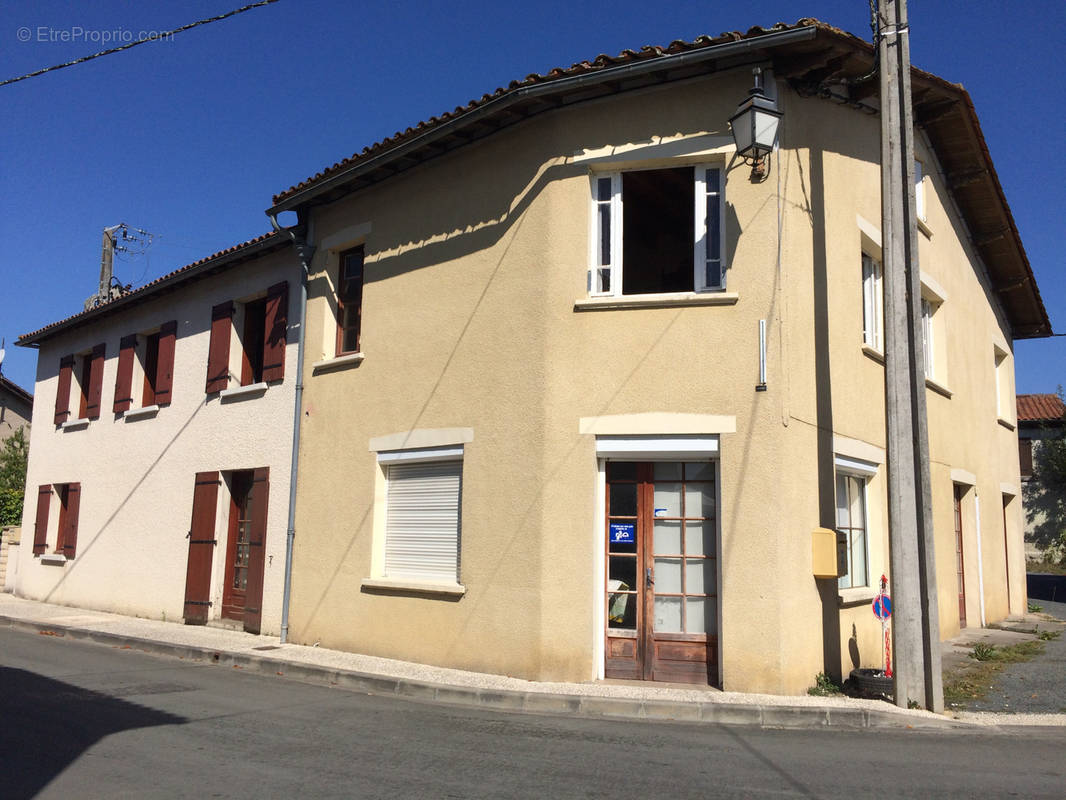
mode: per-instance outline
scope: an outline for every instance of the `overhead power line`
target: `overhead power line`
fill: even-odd
[[[217,16],[203,19],[184,25],[172,30],[156,34],[119,46],[76,59],[65,63],[44,68],[21,76],[0,81],[0,86],[4,86],[53,71],[68,67],[97,58],[129,49],[138,45],[167,38],[176,34],[196,27],[228,18],[253,9],[277,2],[279,0],[263,0]]]

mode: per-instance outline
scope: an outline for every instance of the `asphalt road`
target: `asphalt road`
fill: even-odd
[[[547,798],[776,797],[1062,797],[1066,778],[1060,731],[1033,730],[1015,735],[933,731],[786,731],[497,713],[375,697],[114,648],[0,629],[0,798],[164,797]]]

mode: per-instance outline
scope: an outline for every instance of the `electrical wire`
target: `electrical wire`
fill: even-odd
[[[61,64],[52,66],[16,77],[0,81],[0,87],[30,78],[39,76],[49,72],[72,66],[103,56],[129,49],[138,45],[167,38],[181,32],[206,24],[222,20],[250,10],[277,2],[279,0],[261,0],[261,1],[212,17],[199,20],[179,27],[175,29],[128,43],[124,45],[99,52]]]

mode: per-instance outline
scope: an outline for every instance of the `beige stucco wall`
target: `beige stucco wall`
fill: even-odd
[[[168,620],[182,620],[195,473],[270,467],[262,631],[279,633],[287,519],[296,359],[294,316],[298,301],[297,265],[288,248],[132,307],[128,311],[46,341],[40,348],[19,571],[16,594],[50,602]],[[225,301],[249,299],[280,280],[289,280],[289,341],[284,382],[270,384],[263,394],[225,401],[204,393],[212,306]],[[134,419],[112,412],[120,337],[151,329],[171,319],[178,320],[172,402],[153,415]],[[68,430],[52,425],[60,357],[89,349],[101,341],[106,344],[101,416],[84,428]],[[81,496],[76,558],[61,565],[45,565],[31,554],[39,484],[81,483]],[[216,552],[213,561],[210,619],[219,618],[227,541],[228,491],[224,481],[219,490]],[[59,507],[53,494],[48,553],[54,550]],[[141,404],[141,384],[135,371],[134,409]],[[72,416],[77,417],[77,389],[75,385]]]
[[[861,666],[880,665],[880,628],[869,609],[872,592],[851,593],[841,610],[834,583],[820,587],[811,574],[811,528],[833,524],[833,455],[837,437],[877,451],[884,443],[883,365],[862,352],[861,237],[856,215],[879,221],[878,120],[825,102],[783,94],[786,126],[767,181],[751,184],[746,167],[734,161],[726,121],[749,86],[750,72],[739,71],[548,113],[314,213],[316,252],[308,311],[308,360],[292,613],[293,640],[406,659],[541,679],[586,680],[600,675],[603,523],[596,510],[599,488],[595,436],[579,432],[581,419],[610,416],[633,432],[670,433],[667,416],[660,430],[646,429],[648,412],[706,415],[706,434],[719,433],[721,666],[725,689],[801,693],[822,669],[850,669],[853,637]],[[611,310],[582,308],[589,254],[589,171],[704,162],[727,165],[727,303]],[[929,392],[941,598],[951,592],[950,480],[942,481],[944,469],[963,468],[979,476],[982,502],[997,502],[1000,484],[1017,478],[1017,453],[995,418],[991,347],[1004,336],[948,211],[938,203],[939,179],[933,176],[928,204],[930,236],[921,243],[922,262],[949,295],[940,313],[950,335],[945,373],[953,398]],[[472,428],[463,463],[461,598],[362,589],[371,572],[377,467],[368,439],[402,430]],[[331,296],[338,252],[360,241],[367,245],[361,364],[326,370],[309,365],[332,356],[335,319]],[[888,571],[884,464],[870,483],[871,571]],[[1007,612],[993,544],[999,517],[983,510],[986,608],[990,619]],[[756,392],[759,319],[768,322],[768,391]],[[943,634],[952,633],[942,599]],[[1021,597],[1020,569],[1011,594]],[[716,431],[712,419],[734,420]]]

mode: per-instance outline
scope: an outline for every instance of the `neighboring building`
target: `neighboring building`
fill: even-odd
[[[813,20],[632,52],[535,75],[375,145],[277,196],[271,214],[294,210],[316,251],[311,268],[291,619],[292,640],[384,656],[544,680],[589,680],[602,676],[707,682],[732,690],[802,693],[820,671],[840,675],[855,666],[880,666],[884,639],[869,604],[889,566],[880,251],[880,136],[875,81],[847,84],[873,67],[871,45]],[[1050,325],[966,91],[917,69],[913,81],[921,180],[919,249],[925,306],[928,409],[941,636],[1024,610],[1025,583],[1013,393],[1013,339],[1049,335]],[[737,157],[727,122],[751,85],[755,65],[784,112],[779,146],[761,183]],[[812,528],[845,529],[849,543],[847,576],[817,581],[812,575]],[[760,333],[765,327],[765,376],[760,372]]]
[[[1020,471],[1024,495],[1029,488],[1042,440],[1061,438],[1066,432],[1066,406],[1059,394],[1024,394],[1017,396],[1017,410]],[[1046,513],[1043,509],[1030,507],[1031,503],[1036,505],[1035,499],[1026,496],[1027,510],[1025,532],[1027,559],[1039,560],[1043,555],[1043,548],[1034,540],[1033,533],[1046,519]]]
[[[299,287],[299,269],[287,236],[272,233],[191,264],[122,297],[21,337],[17,344],[39,348],[34,410],[19,570],[14,590],[20,596],[56,603],[155,618],[241,625],[248,631],[279,632],[287,522],[296,358],[295,330],[289,330],[291,287]]]
[[[0,444],[12,435],[21,427],[26,427],[25,433],[28,439],[33,402],[33,395],[0,374]]]

